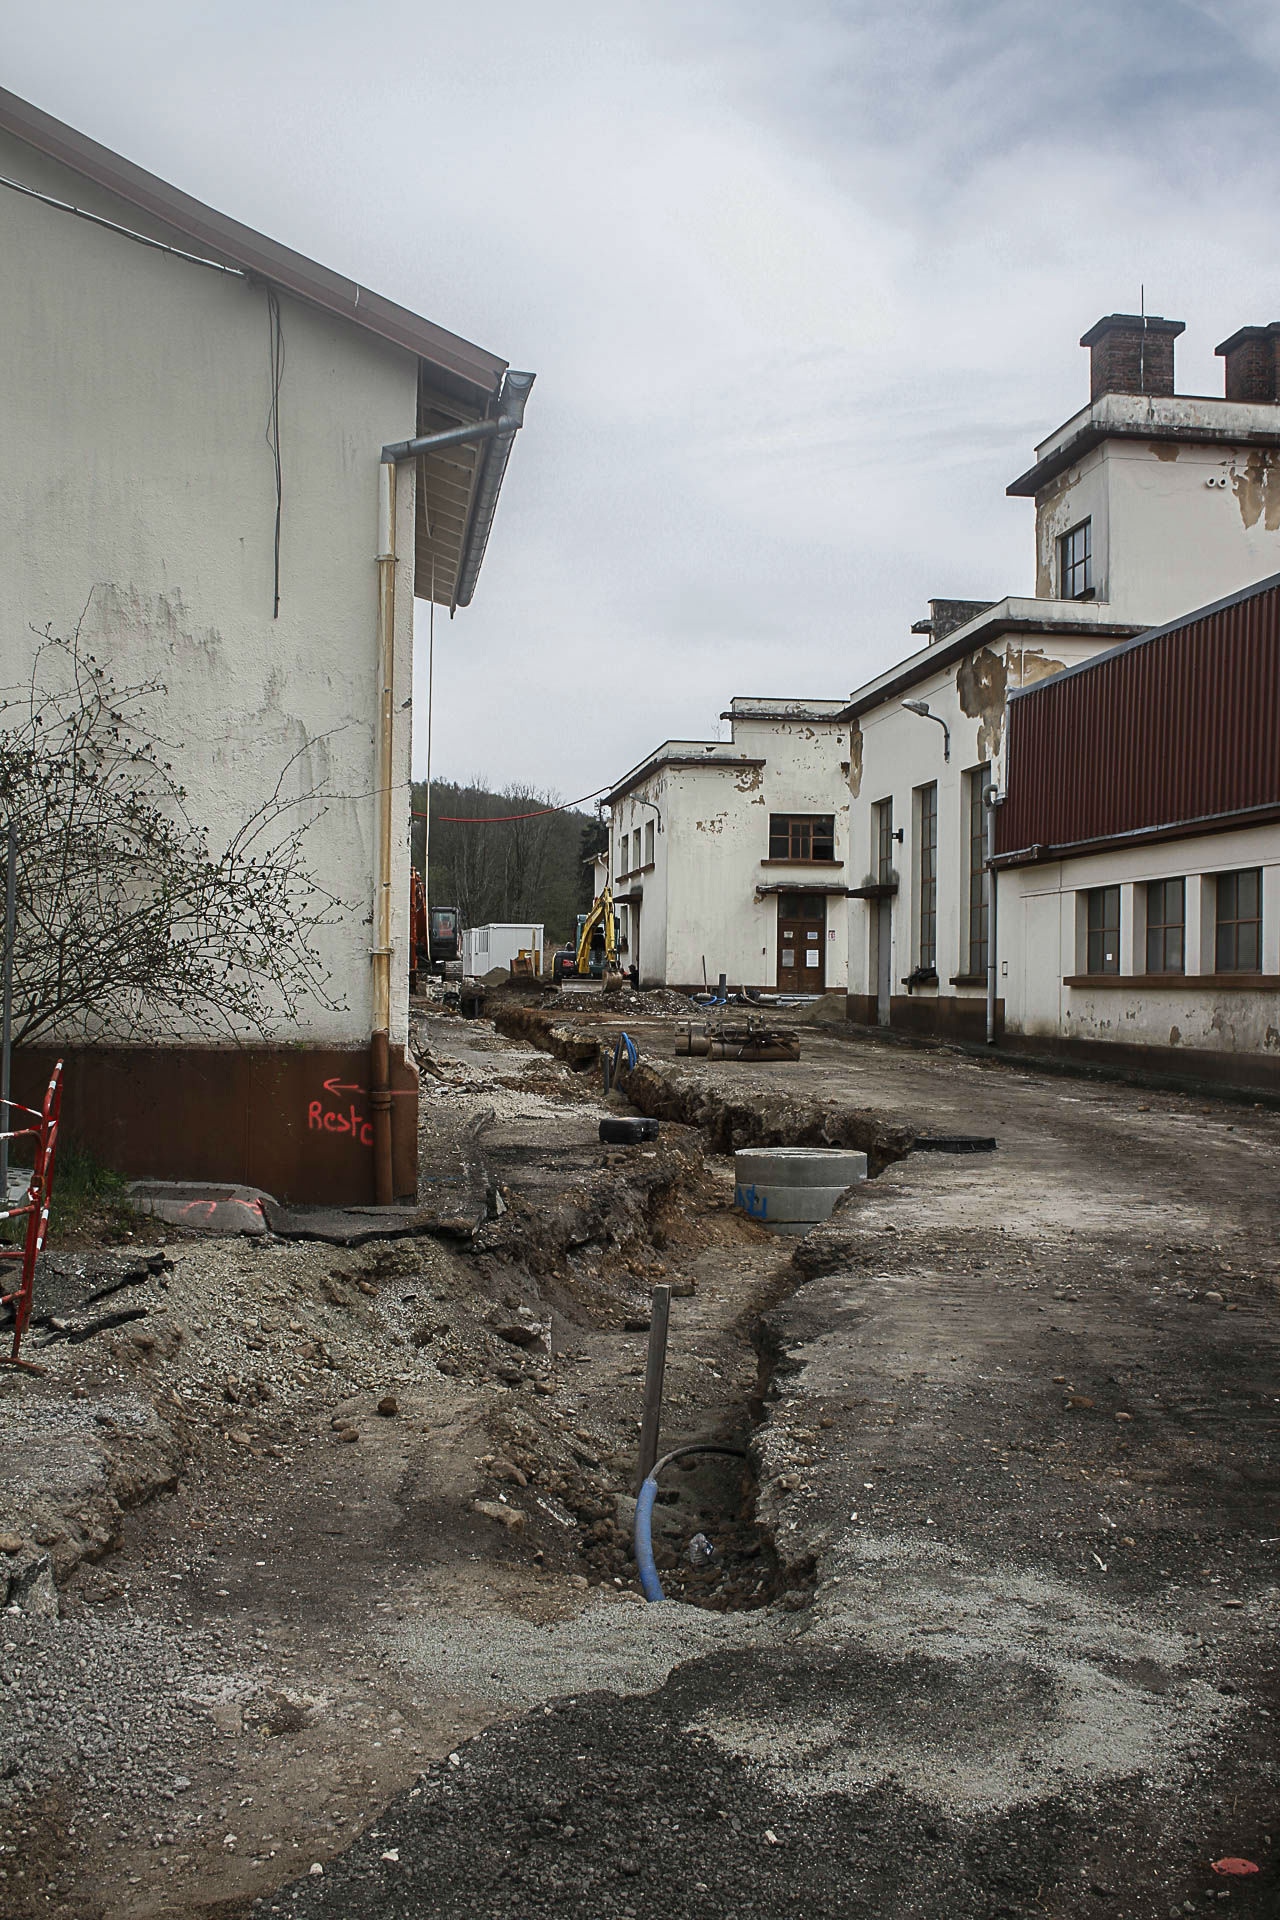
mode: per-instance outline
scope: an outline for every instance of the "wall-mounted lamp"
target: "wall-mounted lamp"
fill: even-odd
[[[939,716],[933,715],[927,702],[919,700],[907,700],[900,703],[903,708],[923,717],[929,718],[942,727],[944,734],[944,761],[949,762],[950,754],[950,735],[946,722]]]

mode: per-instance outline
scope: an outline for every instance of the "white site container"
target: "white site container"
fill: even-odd
[[[481,979],[495,968],[509,970],[518,953],[523,950],[533,950],[537,957],[537,969],[541,972],[544,931],[543,923],[490,923],[483,926],[465,929],[462,938],[462,968],[465,977]]]

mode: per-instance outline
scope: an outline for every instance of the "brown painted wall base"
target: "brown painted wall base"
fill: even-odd
[[[63,1128],[107,1166],[127,1177],[232,1181],[262,1188],[282,1200],[369,1204],[374,1200],[368,1046],[350,1048],[158,1046],[154,1047],[72,1046],[15,1050],[13,1070],[14,1098],[36,1105],[58,1056],[64,1058]],[[417,1197],[418,1074],[402,1047],[391,1048],[393,1170],[397,1197]]]
[[[929,993],[916,995],[894,995],[890,1001],[890,1028],[903,1033],[986,1041],[986,998]],[[849,994],[846,998],[846,1018],[853,1023],[869,1026],[877,1025],[877,1001],[874,995]],[[1003,1035],[1004,1002],[998,999],[996,1003],[996,1034]]]

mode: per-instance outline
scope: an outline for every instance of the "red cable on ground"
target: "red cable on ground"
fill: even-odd
[[[438,823],[463,824],[497,824],[530,819],[567,810],[610,790],[607,785],[588,794],[557,806],[539,809],[532,812],[505,816],[434,816]],[[412,818],[427,818],[424,810],[412,810]]]

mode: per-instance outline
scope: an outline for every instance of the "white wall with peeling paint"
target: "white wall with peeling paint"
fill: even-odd
[[[652,770],[613,802],[610,844],[614,891],[622,899],[640,893],[638,958],[642,985],[701,986],[704,970],[712,987],[723,971],[732,986],[775,989],[778,969],[776,893],[757,896],[757,887],[845,887],[849,871],[848,729],[835,718],[844,703],[747,700],[732,702],[732,739],[728,743],[667,741],[651,759]],[[769,826],[771,813],[832,814],[835,822],[836,867],[769,862]],[[843,894],[827,895],[824,985],[838,992],[846,986],[848,923]],[[652,866],[646,862],[645,824],[654,823]],[[641,832],[642,866],[634,868],[634,835]],[[795,709],[795,717],[769,719],[781,709]],[[634,941],[623,965],[638,959]]]
[[[222,276],[10,193],[0,194],[0,421],[0,684],[21,685],[29,672],[35,627],[66,634],[78,620],[91,648],[122,683],[158,675],[167,689],[161,723],[188,794],[190,814],[220,847],[271,791],[285,762],[303,750],[288,787],[313,822],[306,854],[321,883],[345,902],[340,922],[316,942],[342,1008],[309,1013],[304,1030],[281,1037],[329,1044],[366,1041],[371,1026],[370,909],[373,877],[377,468],[381,444],[415,432],[417,363],[414,355],[281,295],[285,363],[279,401],[283,499],[280,618],[271,617],[275,471],[264,435],[270,398],[267,297],[262,285]],[[413,476],[402,469],[399,485],[395,776],[405,821],[394,837],[393,1043],[406,1039],[409,760],[412,626]],[[136,229],[143,217],[19,143],[0,137],[0,171]]]
[[[921,673],[905,693],[897,690],[860,716],[861,767],[850,809],[851,886],[876,880],[877,805],[892,801],[894,830],[904,834],[893,855],[898,891],[892,901],[849,900],[849,993],[874,996],[878,985],[877,914],[891,915],[890,992],[895,998],[907,994],[906,979],[919,962],[919,789],[937,783],[936,941],[938,984],[913,987],[912,996],[931,1001],[985,1001],[985,983],[969,984],[969,865],[968,776],[985,763],[997,788],[1004,785],[1005,704],[1007,691],[1084,660],[1113,642],[1066,632],[1029,635],[1002,630],[1001,621],[1079,620],[1081,610],[1072,603],[1009,600],[971,624],[982,633],[973,653],[928,673],[928,651],[916,656]],[[944,758],[944,731],[935,721],[903,709],[902,698],[924,701],[949,731],[950,759]]]
[[[1229,443],[1113,438],[1097,446],[1042,490],[1036,501],[1037,594],[1048,599],[1060,591],[1058,542],[1063,533],[1090,519],[1094,593],[1116,619],[1158,625],[1280,572],[1280,449]],[[1280,430],[1280,408],[1230,406],[1226,402],[1178,400],[1180,431],[1221,430],[1218,413],[1259,415],[1272,434]]]

